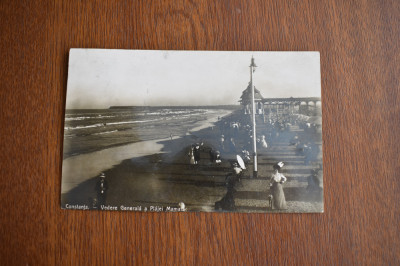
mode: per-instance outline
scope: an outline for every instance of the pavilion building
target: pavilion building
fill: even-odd
[[[249,84],[245,90],[243,91],[239,101],[242,106],[242,107],[244,114],[251,114],[252,112],[252,96],[251,83],[249,83]],[[254,98],[255,104],[256,114],[264,114],[263,102],[263,98],[264,99],[259,90],[257,90],[254,86]]]

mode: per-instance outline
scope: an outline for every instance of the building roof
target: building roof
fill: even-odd
[[[247,88],[242,92],[242,96],[240,98],[240,102],[251,102],[252,98],[252,95],[250,83]],[[257,90],[254,86],[254,97],[255,101],[260,101],[264,99],[264,98],[261,94],[259,90]]]

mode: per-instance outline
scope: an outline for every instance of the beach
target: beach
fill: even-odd
[[[86,205],[90,208],[101,209],[102,207],[93,203],[99,196],[96,190],[100,172],[104,173],[108,188],[103,200],[103,207],[110,206],[119,210],[159,211],[179,210],[179,203],[184,202],[187,211],[214,211],[215,203],[227,194],[226,177],[232,170],[231,164],[235,157],[246,144],[240,137],[236,138],[237,151],[231,151],[221,152],[222,162],[218,165],[210,161],[209,151],[221,149],[219,141],[221,134],[230,132],[229,127],[230,123],[244,118],[237,111],[232,114],[227,113],[211,117],[194,125],[186,135],[140,142],[81,155],[76,158],[72,157],[65,159],[65,176],[69,175],[68,182],[63,182],[62,205]],[[288,202],[288,209],[284,212],[319,212],[323,211],[322,193],[309,193],[307,179],[311,172],[313,167],[309,165],[304,165],[304,156],[297,155],[294,147],[284,142],[295,134],[301,133],[300,129],[293,127],[292,131],[286,132],[274,140],[268,149],[260,149],[258,153],[258,174],[257,178],[252,177],[253,169],[251,162],[244,171],[242,181],[235,186],[235,199],[236,207],[234,211],[251,212],[275,212],[270,207],[267,198],[269,194],[269,179],[273,170],[272,165],[283,158],[289,163],[284,171],[288,179],[284,189]],[[195,165],[190,165],[188,154],[191,146],[196,143],[202,146],[199,164]],[[260,125],[258,131],[266,130],[266,125]]]
[[[62,177],[62,193],[66,193],[83,182],[98,175],[104,171],[110,169],[124,160],[156,154],[163,153],[163,144],[168,140],[174,140],[191,134],[190,132],[196,132],[214,125],[218,120],[232,113],[232,111],[225,110],[220,112],[217,114],[212,114],[204,120],[200,120],[194,123],[191,129],[181,136],[172,136],[166,132],[164,134],[169,137],[158,139],[136,142],[117,146],[88,153],[81,154],[76,156],[68,157],[63,160]]]
[[[70,157],[102,150],[114,147],[127,145],[132,143],[153,140],[160,140],[174,136],[183,136],[188,134],[192,131],[196,131],[208,126],[215,122],[218,118],[230,113],[235,109],[235,107],[213,106],[183,107],[131,107],[121,108],[74,110],[66,110],[64,133],[63,158],[65,159]]]

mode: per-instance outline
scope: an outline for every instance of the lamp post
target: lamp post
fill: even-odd
[[[253,56],[251,59],[250,72],[250,78],[252,97],[252,118],[253,138],[253,153],[254,159],[253,157],[254,167],[253,174],[253,178],[257,178],[258,174],[257,165],[257,160],[256,133],[256,129],[255,110],[256,112],[255,103],[255,96],[253,80],[253,73],[255,70],[256,65],[255,64]]]

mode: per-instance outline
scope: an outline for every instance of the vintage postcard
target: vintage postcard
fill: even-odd
[[[61,201],[62,209],[169,212],[197,211],[208,212],[221,212],[316,213],[323,212],[322,130],[320,57],[318,52],[274,52],[178,51],[70,49],[64,132]]]

